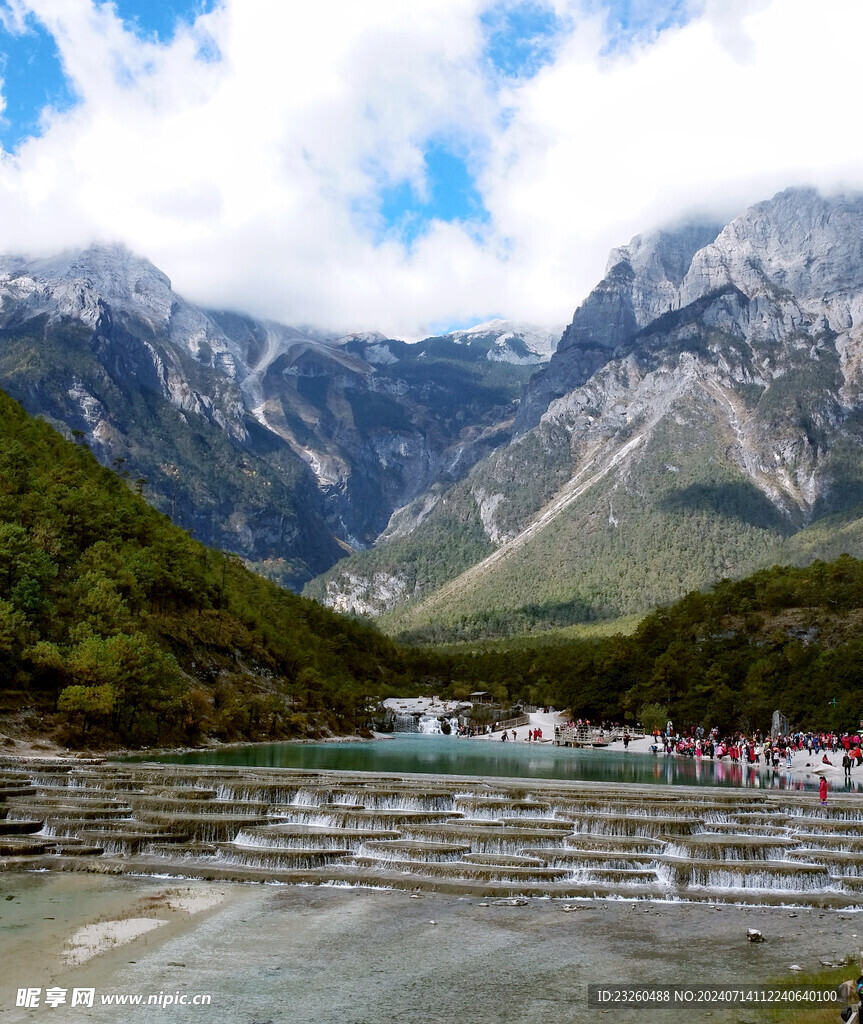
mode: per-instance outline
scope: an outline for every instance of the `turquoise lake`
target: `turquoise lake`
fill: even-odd
[[[534,744],[460,738],[436,735],[405,734],[381,740],[341,743],[273,743],[159,756],[135,757],[140,760],[170,763],[358,771],[377,773],[407,773],[616,782],[802,789],[815,789],[818,782],[792,779],[784,769],[752,768],[723,762],[629,752],[556,747],[552,744]]]

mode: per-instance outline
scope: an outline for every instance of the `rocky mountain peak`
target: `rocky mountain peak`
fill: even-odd
[[[813,311],[825,314],[833,330],[846,330],[863,315],[857,297],[863,289],[863,195],[824,196],[812,189],[787,189],[769,200],[754,205],[726,226],[714,241],[696,254],[681,286],[681,303],[685,304],[714,289],[733,284],[751,298],[761,295],[789,294]]]
[[[684,223],[672,229],[661,229],[648,234],[635,236],[628,245],[613,249],[610,254],[606,271],[606,276],[616,264],[623,262],[629,264],[636,278],[654,283],[661,286],[668,284],[679,287],[683,281],[697,252],[716,238],[722,225],[707,223]]]
[[[470,345],[487,345],[486,357],[489,361],[519,363],[524,365],[544,363],[554,352],[563,331],[563,325],[544,326],[499,318],[495,318],[470,328],[451,331],[448,336],[458,343]]]
[[[35,259],[29,262],[29,267],[36,273],[46,278],[61,280],[87,279],[108,298],[113,300],[130,299],[148,289],[171,290],[171,282],[168,276],[147,259],[136,254],[120,243],[94,244],[85,249],[68,251],[51,257]]]
[[[121,244],[92,245],[82,250],[69,250],[55,256],[44,258],[0,257],[0,282],[21,297],[28,297],[30,311],[34,313],[44,310],[54,315],[72,316],[94,326],[106,304],[117,310],[132,311],[148,320],[155,327],[167,327],[175,305],[170,279],[149,261],[134,254]]]
[[[627,245],[612,249],[604,278],[577,309],[547,367],[536,375],[529,384],[517,420],[517,433],[521,434],[535,425],[551,403],[584,383],[640,330],[662,315],[680,306],[680,287],[697,252],[716,238],[722,226],[715,223],[687,223],[675,227],[637,236]]]

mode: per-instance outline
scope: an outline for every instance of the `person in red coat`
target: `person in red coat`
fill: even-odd
[[[828,786],[826,778],[822,775],[819,785],[819,790],[821,805],[826,807]]]

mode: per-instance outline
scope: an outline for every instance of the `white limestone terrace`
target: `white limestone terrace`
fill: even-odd
[[[812,792],[426,775],[194,765],[0,759],[0,871],[60,870],[313,885],[342,885],[501,898],[624,899],[863,909],[863,794],[834,793],[825,809]]]
[[[385,709],[394,713],[413,714],[430,714],[451,715],[455,714],[466,706],[469,706],[469,702],[454,700],[443,700],[438,696],[426,697],[422,696],[413,698],[387,698],[382,703]]]

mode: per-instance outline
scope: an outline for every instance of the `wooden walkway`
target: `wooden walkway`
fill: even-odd
[[[567,725],[555,730],[554,742],[556,746],[579,747],[588,747],[601,746],[622,739],[626,731],[632,739],[644,737],[644,730],[640,727],[629,729],[614,727],[605,730],[589,726]]]

